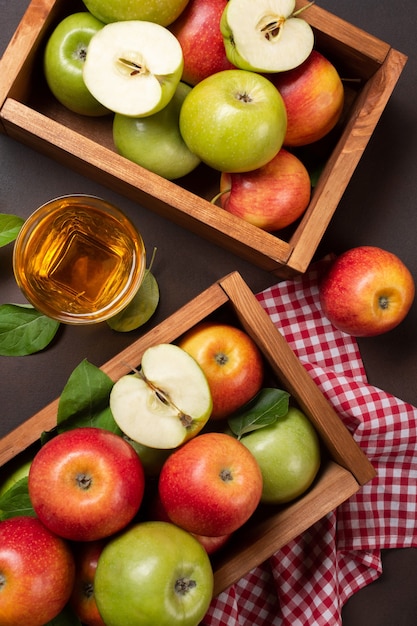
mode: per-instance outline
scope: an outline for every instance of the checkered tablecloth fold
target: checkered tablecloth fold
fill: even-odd
[[[356,339],[334,328],[320,311],[318,285],[323,266],[319,263],[306,274],[293,280],[282,282],[256,295],[259,301],[358,443],[375,467],[378,475],[344,503],[272,556],[269,560],[253,570],[237,583],[214,599],[203,622],[205,626],[341,626],[341,609],[351,595],[380,576],[382,570],[381,549],[417,546],[417,409],[368,383]]]

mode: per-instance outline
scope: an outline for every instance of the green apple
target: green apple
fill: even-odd
[[[134,118],[115,113],[113,125],[113,138],[117,151],[123,156],[145,168],[167,179],[172,180],[184,176],[196,168],[200,164],[200,159],[188,149],[179,131],[179,117],[182,104],[187,94],[191,91],[191,87],[183,82],[180,82],[173,97],[166,107],[153,115],[141,118]]]
[[[55,98],[65,107],[77,113],[92,116],[101,116],[109,113],[109,110],[95,99],[85,85],[83,77],[83,69],[88,47],[93,35],[103,28],[104,24],[89,13],[85,11],[69,15],[58,24],[50,36],[45,47],[43,62],[44,72],[47,83]]]
[[[263,486],[261,502],[272,504],[280,504],[288,502],[298,497],[310,487],[317,474],[321,462],[320,443],[319,438],[315,429],[305,414],[292,406],[284,417],[278,418],[274,424],[261,428],[242,437],[241,442],[250,450],[260,466],[263,479]]]
[[[213,589],[213,574],[209,558],[203,546],[190,534],[171,523],[160,521],[150,521],[137,524],[113,539],[105,546],[99,558],[95,576],[95,596],[98,608],[107,626],[198,626],[206,613],[212,597]]]
[[[287,120],[285,106],[278,91],[266,77],[256,73],[238,69],[232,69],[219,72],[208,77],[197,84],[185,98],[180,114],[180,131],[186,144],[204,163],[219,171],[238,172],[254,170],[269,162],[280,150],[285,136]]]
[[[142,357],[140,370],[134,374],[125,375],[115,382],[110,395],[110,408],[114,418],[119,427],[127,437],[146,446],[161,449],[172,449],[193,437],[203,428],[210,416],[212,409],[212,397],[206,377],[198,363],[184,350],[174,344],[159,344],[146,349]]]
[[[0,475],[0,497],[6,493],[11,488],[20,480],[28,476],[32,460],[32,456],[24,455],[23,458],[18,457],[4,467],[1,468]]]
[[[173,22],[182,12],[188,4],[188,0],[142,0],[134,2],[131,0],[83,0],[84,4],[90,12],[105,23],[129,20],[138,20],[155,22],[163,26],[167,26]]]
[[[183,67],[183,55],[181,47],[175,36],[166,28],[156,23],[136,20],[109,23],[93,36],[88,47],[83,73],[85,84],[96,99],[113,112],[136,117],[150,115],[164,108],[174,95],[181,78]]]
[[[235,66],[244,69],[262,72],[277,72],[286,71],[300,65],[309,55],[313,48],[314,42],[314,34],[312,28],[304,19],[297,17],[300,11],[294,12],[296,0],[229,0],[221,17],[221,30],[228,59]]]

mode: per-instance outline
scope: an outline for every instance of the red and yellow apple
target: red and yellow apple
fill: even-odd
[[[84,626],[106,626],[98,610],[94,593],[94,582],[95,574],[99,557],[106,543],[106,539],[89,542],[83,542],[74,546],[73,551],[75,559],[75,579],[70,599],[70,605],[77,616]]]
[[[261,353],[253,339],[244,331],[231,325],[218,323],[202,322],[191,329],[179,340],[180,347],[192,356],[200,366],[206,376],[212,395],[213,407],[210,419],[222,419],[234,412],[255,396],[262,386],[264,375],[264,366]]]
[[[190,0],[187,6],[180,16],[170,27],[171,32],[175,35],[181,44],[184,60],[184,66],[182,80],[193,86],[210,75],[220,71],[235,68],[227,58],[222,35],[220,29],[220,20],[228,0]]]
[[[305,211],[310,201],[311,193],[311,184],[308,171],[300,159],[290,152],[282,148],[274,158],[259,169],[244,173],[222,173],[220,180],[220,201],[222,208],[233,214],[262,229],[270,232],[282,229],[296,221]]]
[[[74,581],[75,568],[73,556],[66,541],[52,533],[37,518],[26,516],[19,516],[0,522],[0,625],[8,626],[42,626],[52,620],[63,610],[69,599]]]
[[[191,533],[205,549],[208,555],[212,555],[222,548],[229,540],[233,533],[216,536],[209,536],[193,533]],[[156,491],[151,500],[147,512],[147,519],[154,521],[172,522],[161,500],[159,492]]]
[[[29,472],[28,489],[34,510],[43,523],[51,530],[62,537],[76,541],[91,541],[103,538],[113,534],[127,525],[137,513],[143,498],[145,481],[143,468],[139,457],[131,445],[120,436],[101,428],[85,427],[62,432],[47,442],[34,457]]]
[[[334,65],[322,54],[314,49],[305,61],[300,66],[288,71],[268,76],[280,93],[284,101],[287,113],[287,128],[283,146],[292,147],[307,145],[319,140],[329,133],[334,127],[340,118],[343,110],[344,100],[344,90],[342,81]]]
[[[357,337],[374,336],[387,332],[401,323],[408,313],[413,303],[415,292],[415,284],[412,274],[398,256],[381,248],[372,246],[359,246],[343,253],[335,259],[321,281],[319,294],[321,306],[324,314],[335,327],[346,333]]]
[[[254,512],[258,505],[262,494],[262,476],[260,468],[253,454],[238,440],[227,434],[211,432],[199,435],[174,452],[164,464],[159,478],[158,489],[162,504],[172,522],[191,533],[200,535],[217,537],[232,533],[244,524]]]

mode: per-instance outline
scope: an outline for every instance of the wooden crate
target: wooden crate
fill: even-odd
[[[41,59],[46,39],[55,24],[67,14],[86,8],[75,0],[32,0],[0,64],[0,130],[34,148],[201,236],[225,248],[277,276],[288,277],[306,270],[383,111],[406,62],[406,56],[381,41],[315,5],[306,10],[303,16],[314,28],[317,48],[334,63],[345,82],[346,106],[342,124],[328,139],[331,143],[326,148],[326,163],[303,218],[290,228],[276,234],[267,233],[228,213],[210,202],[218,191],[219,174],[202,165],[191,174],[176,182],[167,181],[116,154],[112,141],[110,120],[85,118],[66,111],[51,96],[42,76]],[[297,8],[307,4],[307,0],[298,0]]]
[[[225,589],[359,490],[361,486],[374,477],[375,471],[340,419],[274,325],[238,272],[233,272],[213,285],[101,367],[114,381],[139,364],[143,353],[148,347],[163,342],[174,342],[185,332],[204,319],[221,319],[240,326],[254,339],[264,356],[267,365],[275,379],[279,388],[286,389],[315,426],[325,449],[321,470],[312,488],[304,495],[292,503],[281,507],[269,505],[259,509],[247,524],[236,532],[231,543],[220,551],[213,560],[215,576],[215,596]],[[7,463],[37,443],[43,430],[52,430],[56,424],[58,398],[9,434],[0,440],[0,475],[7,473]]]

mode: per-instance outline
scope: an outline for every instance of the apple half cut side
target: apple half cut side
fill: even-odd
[[[111,111],[133,117],[147,116],[163,109],[174,95],[183,71],[183,54],[179,42],[167,28],[151,22],[133,20],[107,24],[91,38],[83,69],[84,81],[91,94],[101,103]]]
[[[314,45],[314,34],[312,28],[304,19],[297,17],[299,12],[294,12],[296,0],[229,0],[221,19],[221,30],[223,37],[227,56],[230,62],[238,68],[260,72],[278,72],[290,70],[301,64],[310,54]]]
[[[160,344],[149,348],[143,354],[140,371],[123,376],[114,384],[110,396],[110,408],[116,422],[125,435],[144,446],[161,449],[174,449],[200,432],[210,417],[212,409],[212,397],[206,377],[198,363],[184,350],[174,344]]]

